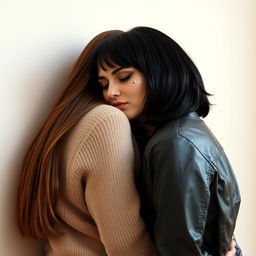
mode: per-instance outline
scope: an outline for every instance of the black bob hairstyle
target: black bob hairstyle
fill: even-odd
[[[162,125],[168,121],[176,119],[190,112],[197,112],[199,116],[204,117],[208,115],[210,104],[208,98],[209,94],[205,90],[201,75],[193,62],[181,47],[173,40],[165,34],[155,29],[148,27],[136,27],[126,32],[120,32],[102,43],[94,52],[92,55],[94,70],[94,78],[97,72],[95,68],[99,64],[104,70],[108,67],[112,68],[117,66],[128,67],[134,67],[143,73],[147,82],[147,97],[144,110],[150,124],[157,125]]]

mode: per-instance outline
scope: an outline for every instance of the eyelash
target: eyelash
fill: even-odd
[[[121,80],[121,82],[129,80],[133,74],[134,73],[131,73],[129,74],[123,78],[119,79],[120,82]]]
[[[124,82],[129,80],[133,74],[133,72],[129,74],[123,78],[117,79],[121,82]],[[108,84],[101,87],[103,88],[101,89],[106,90],[108,88]]]

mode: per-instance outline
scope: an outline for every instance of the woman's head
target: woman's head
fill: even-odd
[[[136,84],[132,82],[143,82],[145,90],[140,99],[143,106],[143,111],[148,118],[148,121],[153,124],[161,124],[169,120],[175,119],[189,112],[195,111],[201,116],[206,116],[209,111],[209,102],[207,98],[208,94],[205,90],[201,76],[195,65],[189,57],[177,43],[165,34],[152,28],[144,27],[136,27],[129,31],[121,33],[108,39],[95,50],[94,57],[94,66],[98,66],[98,70],[94,70],[96,77],[98,74],[100,84],[104,87],[103,92],[104,98],[110,103],[122,101],[121,95],[113,95],[110,100],[111,91],[106,88],[107,87],[114,92],[111,87],[114,81],[119,81],[120,88],[125,88],[127,94],[129,87],[133,93],[129,95],[129,99],[141,94],[134,89]],[[119,80],[118,76],[109,76],[112,72],[119,68],[123,68],[122,74],[128,74],[128,79],[124,82]],[[126,106],[120,106],[121,109]],[[121,89],[118,93],[122,93]],[[142,113],[139,109],[138,113]],[[136,119],[136,116],[131,117]]]
[[[116,66],[112,68],[108,67],[103,69],[100,65],[98,71],[98,80],[102,88],[103,92],[103,96],[106,102],[118,108],[124,112],[128,119],[132,120],[142,115],[144,108],[146,97],[146,81],[144,75],[137,69],[133,67],[128,67]]]

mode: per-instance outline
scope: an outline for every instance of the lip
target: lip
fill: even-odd
[[[126,106],[128,103],[129,102],[116,102],[112,103],[113,106],[121,110],[123,110]]]

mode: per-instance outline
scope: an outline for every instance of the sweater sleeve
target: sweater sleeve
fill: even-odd
[[[140,205],[138,193],[137,193],[134,180],[134,154],[130,126],[129,121],[121,111],[115,110],[114,112],[99,121],[95,123],[91,133],[83,143],[80,153],[81,158],[86,157],[89,164],[84,171],[85,189],[85,198],[89,211],[97,226],[102,243],[104,244],[107,255],[124,255],[136,255],[140,256],[147,255],[155,255],[154,251],[154,247],[147,233],[143,222],[140,216]]]

